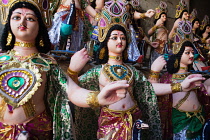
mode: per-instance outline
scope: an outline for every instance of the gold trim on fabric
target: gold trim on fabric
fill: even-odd
[[[36,112],[35,109],[35,105],[33,104],[33,100],[32,99],[28,99],[30,100],[23,105],[22,106],[24,110],[25,114],[27,118],[31,118],[35,116]]]
[[[0,120],[3,120],[4,118],[4,116],[6,108],[6,103],[2,98],[0,105]]]

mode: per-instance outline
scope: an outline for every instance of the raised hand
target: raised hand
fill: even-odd
[[[152,64],[151,66],[151,70],[158,72],[160,72],[166,64],[166,62],[163,56],[159,56]]]
[[[145,14],[146,17],[150,18],[154,16],[155,12],[154,10],[151,9],[147,10],[147,12]]]
[[[71,58],[70,64],[69,67],[72,71],[78,72],[82,70],[82,69],[86,64],[89,60],[90,59],[87,51],[84,47],[83,49],[80,49],[82,50],[76,52]]]
[[[106,85],[101,91],[98,95],[98,100],[100,105],[109,105],[114,103],[126,97],[127,89],[130,86],[128,85],[126,80],[121,80],[123,81],[118,81],[112,82]]]
[[[189,91],[194,88],[196,87],[200,87],[202,83],[201,81],[206,79],[204,77],[203,78],[201,74],[192,74],[187,77],[185,79],[182,83],[181,81],[182,91]]]

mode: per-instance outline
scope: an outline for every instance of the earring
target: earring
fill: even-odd
[[[12,33],[11,35],[10,30],[8,33],[7,42],[6,46],[10,46],[11,45],[12,37]]]
[[[99,59],[103,59],[105,55],[105,47],[103,47],[100,51],[99,55]]]
[[[44,43],[42,39],[40,39],[39,44],[41,47],[44,47]]]
[[[178,66],[178,59],[176,59],[174,64],[174,68],[177,68]]]

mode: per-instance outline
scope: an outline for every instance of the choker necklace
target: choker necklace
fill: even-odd
[[[114,59],[114,60],[118,61],[122,60],[122,56],[109,56],[110,59]]]
[[[14,46],[25,47],[29,48],[34,47],[35,47],[35,43],[31,43],[19,42],[15,42]]]
[[[180,69],[187,70],[188,70],[188,67],[180,67]]]

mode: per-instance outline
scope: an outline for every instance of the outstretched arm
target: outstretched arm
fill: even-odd
[[[135,20],[139,19],[143,19],[148,17],[149,18],[153,17],[155,13],[155,11],[151,9],[149,9],[149,11],[148,9],[146,13],[142,13],[135,11],[134,14],[134,18]]]
[[[109,105],[114,103],[120,100],[126,96],[126,92],[129,85],[128,86],[127,81],[123,80],[124,81],[118,81],[110,83],[104,87],[96,97],[96,100],[98,100],[99,105],[103,106],[104,105]],[[91,91],[80,87],[75,83],[74,82],[71,78],[68,77],[67,90],[68,97],[71,102],[78,106],[83,107],[89,107],[91,106],[87,103],[87,99]]]
[[[175,22],[171,31],[169,34],[169,39],[172,40],[173,40],[174,35],[175,31],[178,26],[178,24],[181,20],[182,19],[177,19]]]

